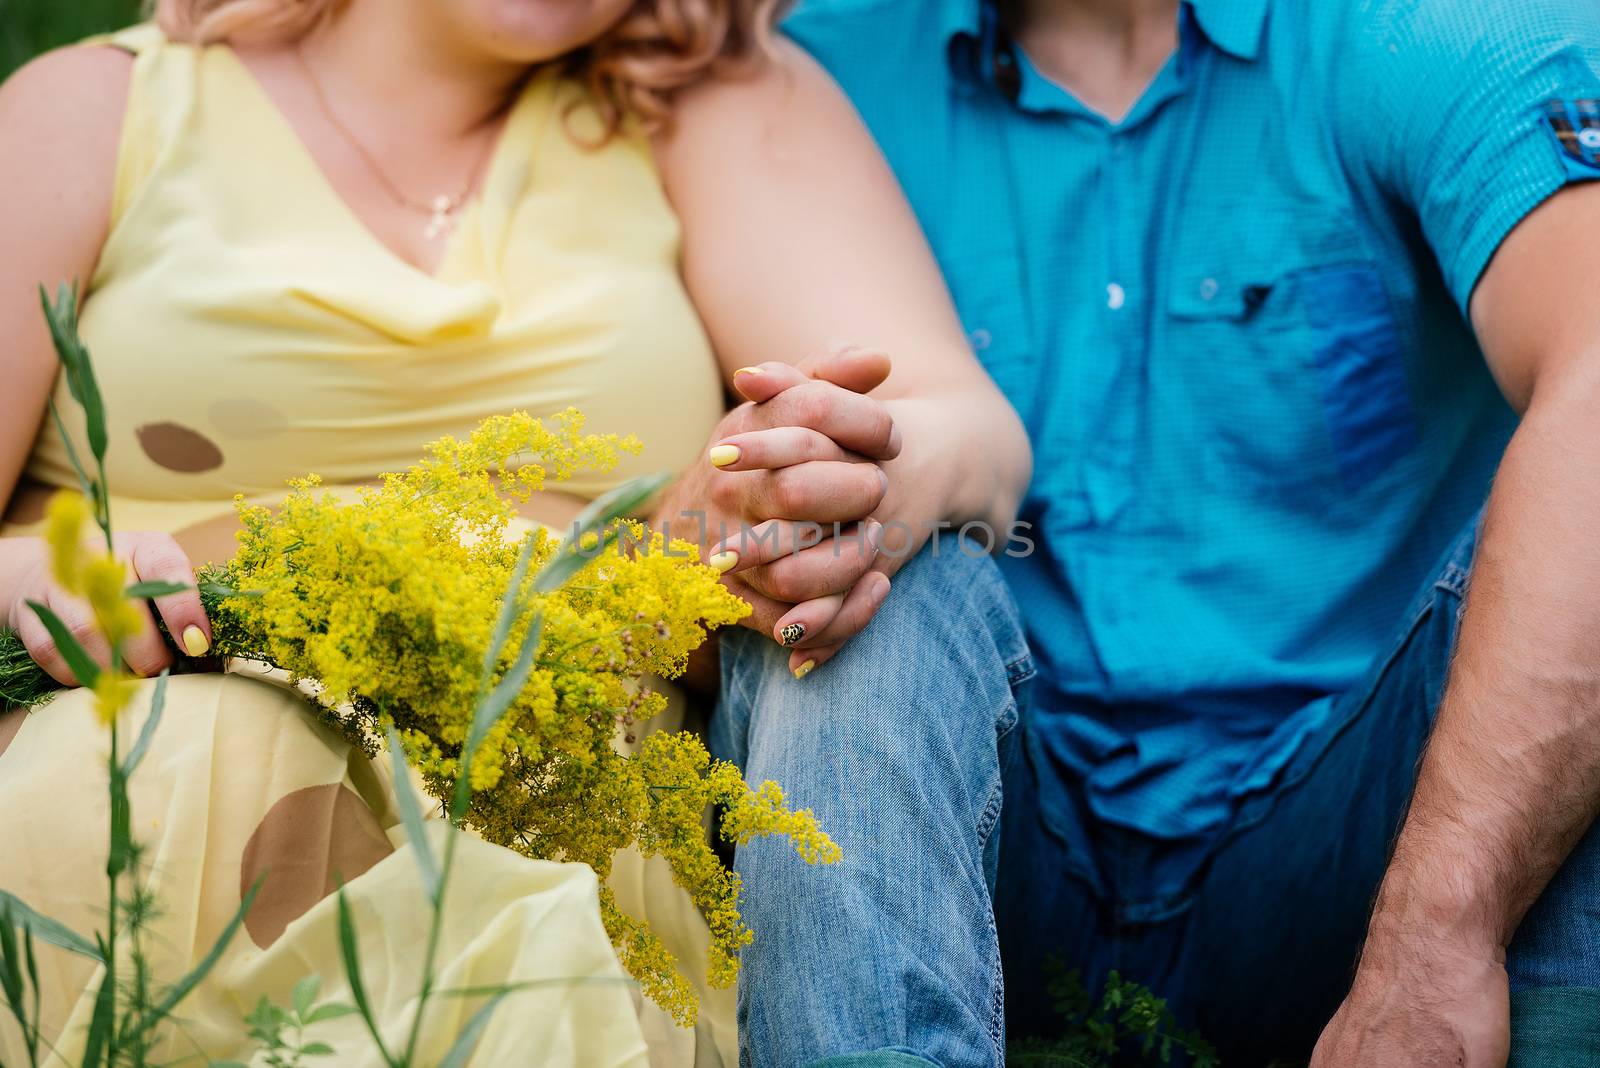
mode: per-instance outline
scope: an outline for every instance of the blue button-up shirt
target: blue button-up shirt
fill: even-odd
[[[1565,182],[1595,177],[1600,73],[1600,7],[1548,0],[1186,0],[1177,51],[1124,121],[1108,122],[1038,72],[979,0],[805,0],[786,29],[824,64],[854,101],[901,179],[947,278],[974,349],[1023,417],[1035,448],[1035,476],[1024,507],[1035,551],[1005,560],[1041,670],[1034,697],[1036,754],[1098,819],[1171,843],[1213,837],[1248,796],[1271,788],[1340,695],[1370,671],[1440,552],[1480,506],[1513,423],[1462,313],[1502,237]]]

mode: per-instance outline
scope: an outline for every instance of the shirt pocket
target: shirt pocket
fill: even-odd
[[[1402,345],[1377,265],[1364,257],[1359,240],[1350,227],[1287,217],[1275,226],[1271,216],[1242,210],[1219,217],[1235,220],[1229,233],[1186,234],[1177,244],[1177,264],[1167,301],[1166,356],[1181,393],[1174,401],[1195,414],[1197,446],[1209,480],[1231,486],[1242,482],[1265,491],[1303,487],[1360,489],[1382,474],[1416,446],[1417,434]]]

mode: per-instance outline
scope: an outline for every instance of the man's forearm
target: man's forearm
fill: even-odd
[[[1489,954],[1504,950],[1525,913],[1600,811],[1600,436],[1600,391],[1586,384],[1536,396],[1502,463],[1481,534],[1455,658],[1435,730],[1421,765],[1415,796],[1376,904],[1369,940],[1369,954],[1394,944],[1430,939]]]

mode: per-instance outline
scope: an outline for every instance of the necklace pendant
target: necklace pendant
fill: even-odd
[[[453,228],[454,221],[455,203],[453,199],[447,196],[442,195],[435,198],[431,203],[432,215],[424,233],[426,239],[432,240],[440,237]]]

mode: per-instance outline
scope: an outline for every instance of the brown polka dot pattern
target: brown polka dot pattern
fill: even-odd
[[[241,898],[260,877],[262,885],[244,923],[253,942],[262,949],[274,942],[289,924],[342,884],[349,882],[394,851],[374,814],[355,792],[338,783],[302,788],[283,797],[267,812],[246,845],[241,859],[240,888]]]
[[[211,424],[228,437],[250,440],[258,440],[280,435],[288,429],[289,419],[283,411],[264,402],[250,397],[234,397],[217,400],[208,408]]]
[[[171,471],[191,474],[211,471],[223,465],[223,454],[217,444],[199,432],[176,423],[165,422],[148,424],[137,428],[136,435],[141,447],[149,459],[159,466]]]

